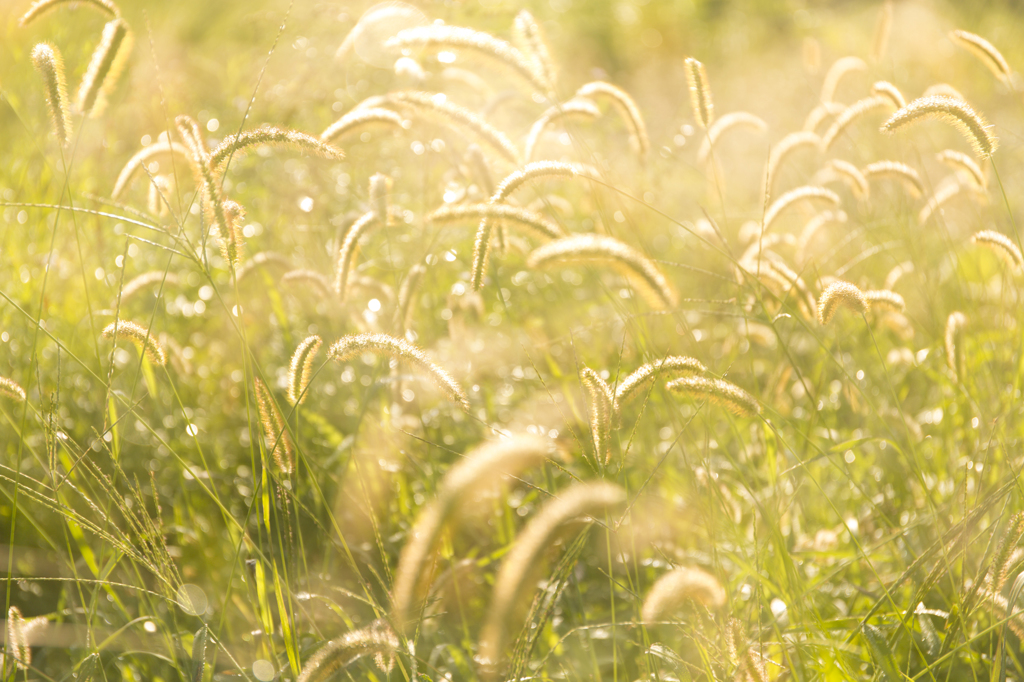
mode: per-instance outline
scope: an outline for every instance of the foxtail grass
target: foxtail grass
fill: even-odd
[[[111,194],[111,199],[118,200],[124,194],[139,171],[141,169],[157,156],[176,154],[180,156],[187,162],[191,162],[190,150],[185,146],[177,142],[162,140],[146,146],[130,158],[119,174]]]
[[[906,307],[904,298],[899,294],[890,290],[884,289],[880,290],[867,290],[862,293],[868,303],[870,311],[896,312],[901,313],[905,312]]]
[[[287,397],[289,403],[294,406],[305,402],[306,394],[313,372],[313,362],[322,344],[322,338],[314,334],[303,340],[293,353],[289,367]]]
[[[906,106],[906,100],[902,94],[895,85],[887,81],[877,81],[872,85],[871,92],[873,96],[887,98],[896,110]]]
[[[997,254],[1010,268],[1018,272],[1024,270],[1024,256],[1018,246],[1008,236],[993,230],[985,230],[975,233],[972,237],[972,241],[987,247]]]
[[[822,137],[822,149],[828,151],[839,137],[857,120],[869,113],[892,105],[892,101],[888,97],[878,96],[873,96],[859,100],[842,111],[835,119],[830,127]]]
[[[712,95],[704,64],[694,58],[690,57],[684,61],[694,116],[699,125],[705,129],[709,129],[714,122],[714,108]]]
[[[591,433],[593,438],[596,462],[606,466],[610,459],[610,448],[611,430],[613,415],[613,396],[610,387],[594,370],[585,367],[580,370],[579,377],[587,397],[587,401],[590,418]]]
[[[403,130],[411,124],[398,113],[389,109],[378,107],[371,107],[367,108],[358,108],[348,112],[332,124],[319,137],[324,142],[332,142],[374,126],[392,127]]]
[[[722,407],[736,416],[751,417],[761,414],[761,406],[755,398],[741,388],[726,380],[700,376],[680,377],[665,385],[669,392],[686,396],[696,400],[704,400]]]
[[[867,180],[860,170],[853,164],[847,161],[840,159],[831,159],[828,163],[827,168],[836,174],[838,178],[847,184],[856,199],[860,201],[867,201],[870,197],[870,187]]]
[[[521,594],[528,586],[527,580],[536,564],[560,528],[568,522],[587,516],[603,515],[624,502],[626,498],[625,492],[618,486],[603,482],[575,483],[542,507],[517,537],[503,562],[496,578],[489,610],[480,637],[478,657],[490,669],[496,669],[503,654],[513,612]]]
[[[566,236],[563,230],[555,223],[540,214],[512,205],[499,203],[489,204],[457,204],[442,206],[428,215],[427,219],[432,222],[442,224],[470,220],[477,220],[486,217],[498,224],[513,224],[525,228],[530,235],[546,240],[562,238]]]
[[[867,65],[862,58],[854,56],[847,56],[838,59],[832,64],[827,72],[823,82],[820,98],[822,102],[834,102],[839,86],[844,78],[850,74],[867,70]]]
[[[449,469],[439,486],[434,500],[421,510],[409,534],[398,561],[392,592],[392,621],[399,632],[407,632],[416,620],[415,610],[419,601],[418,590],[422,582],[429,582],[428,571],[434,549],[444,529],[463,501],[477,491],[495,484],[505,477],[514,476],[527,469],[542,464],[554,451],[553,442],[547,438],[529,435],[517,435],[480,445]]]
[[[982,188],[987,188],[987,179],[984,172],[979,164],[970,156],[957,150],[947,149],[937,154],[938,160],[953,169],[964,173],[968,177],[978,186]]]
[[[101,333],[103,337],[116,340],[125,339],[133,343],[152,363],[162,366],[166,364],[166,353],[148,329],[134,322],[126,320],[120,320],[105,327]]]
[[[506,135],[491,125],[478,115],[466,108],[448,101],[447,94],[415,91],[402,91],[389,94],[386,99],[396,104],[413,110],[416,114],[434,122],[464,131],[477,141],[485,144],[514,164],[520,164],[520,153],[517,147],[510,141]]]
[[[631,147],[642,159],[646,157],[650,144],[645,122],[638,106],[634,100],[627,92],[612,84],[602,81],[593,81],[582,86],[576,91],[575,96],[597,100],[607,99],[618,112],[627,128]]]
[[[212,171],[217,174],[222,173],[229,158],[240,156],[253,147],[264,145],[280,146],[301,151],[327,159],[339,160],[344,158],[344,152],[320,139],[299,131],[271,126],[264,126],[260,128],[230,135],[210,152],[209,164]]]
[[[277,406],[270,391],[259,377],[253,379],[253,386],[262,429],[269,453],[282,473],[288,474],[293,473],[296,453],[294,443],[285,425],[284,419]]]
[[[532,160],[541,137],[547,128],[554,122],[565,119],[591,119],[598,118],[601,113],[594,103],[588,100],[577,98],[563,104],[551,107],[542,114],[532,126],[529,132],[524,146],[523,157],[527,162]]]
[[[532,14],[523,8],[516,16],[513,23],[514,40],[520,52],[526,56],[532,65],[532,72],[537,74],[541,82],[547,84],[549,90],[554,88],[557,82],[557,72],[541,28]]]
[[[545,94],[551,92],[552,84],[536,66],[534,60],[525,56],[521,51],[505,41],[483,32],[468,28],[435,24],[430,26],[415,27],[403,30],[387,41],[386,46],[390,48],[405,49],[417,46],[471,51],[488,58],[509,70]]]
[[[63,60],[57,48],[47,43],[41,43],[36,45],[32,52],[32,60],[43,81],[46,93],[47,103],[58,142],[62,147],[67,145],[71,136],[71,123],[68,105],[68,98]]]
[[[716,120],[709,129],[698,150],[697,159],[699,163],[706,163],[713,147],[722,135],[734,128],[742,127],[756,132],[763,133],[767,132],[769,126],[761,118],[751,113],[742,111],[727,113]]]
[[[916,99],[897,111],[882,125],[881,130],[887,133],[893,133],[927,118],[937,118],[954,126],[967,140],[979,156],[989,157],[998,149],[998,140],[990,131],[987,123],[974,109],[963,100],[945,96],[928,96]]]
[[[719,581],[711,574],[699,568],[693,567],[679,567],[661,576],[649,590],[641,608],[641,620],[646,623],[652,623],[664,620],[669,617],[682,606],[691,601],[709,609],[719,609],[726,604],[726,593]]]
[[[766,209],[763,220],[763,232],[767,232],[782,213],[798,203],[806,201],[827,203],[837,207],[842,203],[839,196],[833,191],[823,187],[807,185],[790,190],[778,198]]]
[[[589,234],[578,234],[550,242],[532,251],[527,260],[527,267],[538,268],[577,263],[603,265],[613,267],[638,287],[651,306],[658,309],[675,307],[678,303],[678,297],[673,287],[652,260],[620,241],[611,237]]]
[[[75,7],[81,4],[92,8],[111,18],[120,17],[120,12],[117,6],[109,0],[36,0],[19,20],[19,26],[24,27],[43,15],[54,9],[68,5]]]
[[[967,50],[986,66],[1003,84],[1012,87],[1012,71],[1003,55],[987,40],[973,33],[961,30],[952,30],[949,35],[953,43]]]
[[[19,384],[12,379],[0,376],[0,394],[17,402],[22,402],[26,400],[26,392]]]
[[[697,374],[703,374],[707,372],[705,365],[694,358],[686,356],[669,356],[654,362],[644,364],[625,378],[618,386],[615,392],[613,407],[616,422],[620,421],[622,411],[625,406],[650,389],[657,380],[674,378],[680,375]]]
[[[81,82],[76,99],[76,109],[85,115],[98,116],[104,111],[106,99],[113,90],[127,61],[133,42],[128,25],[123,19],[117,18],[105,24],[100,42],[93,54],[90,62]]]
[[[373,354],[408,363],[424,371],[449,399],[456,403],[464,410],[469,410],[469,401],[463,389],[444,369],[429,360],[421,350],[402,339],[384,334],[361,334],[346,336],[335,342],[328,351],[328,359],[341,363],[365,353]]]
[[[343,669],[360,658],[372,654],[377,661],[377,665],[386,673],[391,668],[384,660],[392,660],[399,647],[399,641],[396,635],[386,623],[376,621],[373,625],[347,633],[340,638],[328,641],[311,656],[302,667],[296,682],[327,682],[336,671]]]
[[[810,148],[816,151],[820,150],[821,139],[814,131],[799,131],[788,134],[772,147],[767,166],[766,176],[769,190],[773,189],[781,165],[792,153],[802,148]]]
[[[869,180],[877,178],[895,178],[899,180],[910,196],[916,199],[921,197],[924,192],[924,184],[918,172],[913,168],[901,162],[889,160],[884,160],[871,163],[861,169],[862,176]]]
[[[819,299],[818,320],[822,326],[829,324],[840,307],[844,307],[861,314],[867,313],[869,306],[869,301],[858,287],[848,282],[838,281],[832,283],[824,290]]]

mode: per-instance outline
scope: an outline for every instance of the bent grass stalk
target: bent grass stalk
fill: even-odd
[[[320,139],[299,131],[271,126],[264,126],[260,128],[230,135],[210,152],[209,164],[212,171],[217,174],[222,173],[229,157],[243,154],[252,147],[264,145],[273,145],[306,152],[326,159],[339,160],[344,158],[344,152]]]
[[[386,100],[411,109],[423,117],[445,126],[457,128],[467,132],[478,141],[486,144],[516,166],[520,164],[520,152],[505,134],[465,107],[449,102],[446,94],[415,91],[402,91],[387,95]]]
[[[588,234],[579,234],[550,242],[535,249],[528,255],[527,266],[532,269],[577,263],[589,263],[611,266],[632,282],[636,284],[651,306],[658,309],[678,306],[678,297],[674,289],[652,260],[620,241],[611,237]]]
[[[764,214],[762,232],[767,232],[777,219],[784,211],[800,202],[806,201],[825,202],[837,207],[842,203],[839,197],[835,192],[824,187],[807,185],[790,190],[774,201],[767,209]]]
[[[268,450],[282,473],[289,474],[293,472],[296,452],[294,443],[286,427],[283,417],[276,404],[271,393],[262,380],[257,377],[252,381],[261,425]]]
[[[104,109],[106,99],[113,90],[122,71],[131,50],[132,40],[128,25],[123,19],[117,18],[105,24],[100,42],[93,54],[78,91],[76,107],[79,112],[94,117],[99,116]]]
[[[1012,269],[1018,272],[1024,270],[1024,256],[1018,246],[1007,236],[999,232],[991,230],[985,230],[975,233],[972,237],[972,242],[988,247]]]
[[[321,273],[310,269],[295,269],[284,273],[281,278],[282,283],[298,285],[300,284],[311,286],[324,298],[333,297],[336,295],[332,282],[325,276]]]
[[[121,288],[120,295],[120,300],[122,304],[136,293],[149,286],[162,284],[174,286],[180,283],[179,278],[174,273],[166,273],[162,270],[156,270],[138,275],[128,282]]]
[[[980,203],[984,203],[988,199],[985,190],[972,182],[966,183],[950,177],[949,181],[943,183],[928,200],[918,214],[918,222],[922,225],[926,224],[935,212],[944,207],[946,203],[958,196],[965,193]]]
[[[505,477],[514,476],[527,469],[542,464],[553,452],[555,443],[543,437],[524,434],[480,445],[448,471],[441,482],[434,500],[420,511],[401,553],[396,570],[392,595],[392,621],[399,632],[406,632],[412,624],[419,585],[430,577],[426,574],[433,550],[444,528],[465,498]]]
[[[404,29],[388,40],[385,45],[389,48],[404,49],[416,46],[462,50],[468,50],[487,57],[506,67],[546,95],[551,91],[552,85],[536,67],[534,62],[509,43],[486,33],[463,27],[436,25]]]
[[[713,147],[723,134],[734,128],[743,127],[759,133],[767,132],[768,126],[763,119],[750,112],[731,112],[722,116],[712,124],[702,142],[697,155],[698,163],[706,163]]]
[[[540,81],[548,85],[549,90],[554,88],[557,82],[557,73],[541,28],[531,13],[523,8],[516,16],[513,23],[514,39],[521,53],[527,56],[532,66],[532,72],[538,74]]]
[[[111,199],[118,200],[128,188],[139,170],[155,157],[163,155],[177,154],[190,163],[192,159],[189,149],[184,145],[172,141],[160,140],[142,149],[130,158],[119,174],[111,194]]]
[[[313,361],[322,345],[322,338],[317,335],[311,335],[301,342],[294,352],[289,365],[287,397],[289,403],[294,406],[305,402],[307,389],[313,374]]]
[[[833,102],[839,86],[843,78],[852,73],[867,70],[867,65],[862,58],[854,56],[846,56],[835,61],[831,66],[825,76],[822,87],[821,96],[821,101],[825,103]]]
[[[877,97],[883,97],[889,100],[896,110],[903,107],[907,104],[905,98],[895,85],[887,81],[877,81],[872,85],[871,94]]]
[[[893,104],[889,98],[880,96],[873,96],[858,101],[846,108],[838,114],[830,127],[821,138],[822,149],[827,152],[838,138],[858,119],[873,111]]]
[[[296,682],[326,682],[337,671],[343,669],[363,656],[374,655],[378,665],[386,673],[390,666],[384,664],[385,657],[392,659],[398,650],[399,642],[395,633],[385,623],[375,624],[365,628],[349,632],[338,639],[328,641],[311,656],[302,667]]]
[[[963,172],[977,185],[982,188],[987,188],[987,179],[984,172],[979,164],[975,160],[965,153],[956,150],[948,149],[937,154],[938,160],[955,170]]]
[[[767,187],[770,194],[774,186],[781,164],[794,152],[801,148],[806,147],[819,151],[821,146],[821,138],[814,131],[797,131],[786,135],[776,144],[772,148],[767,165],[766,175],[767,179]]]
[[[844,211],[824,211],[810,219],[801,232],[797,240],[796,263],[805,263],[810,245],[814,238],[821,229],[827,225],[832,224],[845,224],[849,218]]]
[[[39,17],[48,12],[63,5],[70,5],[74,7],[81,5],[89,6],[108,16],[116,18],[120,16],[120,12],[116,5],[109,0],[36,0],[20,19],[18,23],[19,27],[24,27]]]
[[[626,92],[613,84],[601,81],[593,81],[582,86],[576,91],[575,96],[597,100],[607,99],[618,112],[629,132],[630,145],[643,160],[649,151],[650,144],[645,122],[639,108],[633,98]]]
[[[41,43],[36,45],[32,52],[32,60],[42,79],[46,90],[46,97],[57,139],[61,147],[67,146],[71,136],[71,125],[64,67],[60,53],[55,46],[45,43]]]
[[[555,177],[588,177],[597,178],[597,171],[589,167],[561,162],[542,161],[531,163],[505,177],[489,200],[490,204],[501,204],[525,183],[534,180]],[[482,288],[490,252],[492,220],[485,214],[480,221],[474,242],[473,260],[471,270],[471,285],[475,292]]]
[[[488,667],[497,667],[503,653],[512,614],[520,595],[527,586],[527,579],[538,560],[550,544],[557,531],[565,524],[581,517],[601,515],[626,501],[625,491],[618,486],[603,482],[575,483],[544,505],[516,538],[497,575],[490,606],[480,637],[478,658]]]
[[[695,567],[679,567],[659,577],[645,597],[641,610],[641,620],[646,623],[653,623],[664,620],[689,601],[693,601],[709,609],[719,609],[725,605],[727,598],[725,591],[717,578],[702,569]]]
[[[890,290],[882,289],[884,290],[868,290],[863,292],[864,297],[868,303],[869,309],[873,311],[878,310],[889,312],[904,313],[906,307],[904,298],[899,294]]]
[[[952,30],[949,35],[952,42],[967,50],[983,63],[1004,85],[1012,88],[1012,71],[1002,54],[987,40],[973,33],[961,30]]]
[[[924,193],[924,184],[918,172],[913,168],[901,162],[889,160],[872,162],[861,170],[862,175],[869,180],[876,178],[894,178],[898,179],[912,198],[920,198]]]
[[[823,326],[829,324],[840,307],[844,307],[861,314],[866,314],[869,308],[869,301],[858,287],[848,282],[837,281],[830,284],[820,296],[818,308],[818,321]]]
[[[364,353],[369,353],[407,362],[425,372],[450,400],[456,403],[464,410],[469,410],[468,398],[459,384],[442,368],[429,360],[420,349],[401,339],[384,334],[361,334],[346,336],[335,342],[328,351],[328,359],[341,363]]]
[[[676,379],[666,384],[666,389],[672,393],[685,395],[695,400],[705,400],[724,408],[736,416],[753,417],[760,414],[761,406],[755,398],[741,388],[726,380],[709,377],[690,376]]]
[[[567,235],[559,226],[542,215],[513,205],[497,203],[489,204],[458,204],[442,206],[427,216],[427,220],[442,224],[470,220],[478,220],[485,217],[499,224],[507,224],[511,223],[527,228],[527,232],[532,236],[547,240],[563,238]]]
[[[681,374],[703,374],[707,372],[706,366],[694,358],[686,356],[669,356],[651,363],[644,364],[625,378],[615,391],[613,407],[616,422],[620,421],[623,408],[633,400],[648,390],[659,378],[676,377]]]
[[[867,201],[870,197],[870,187],[866,178],[856,166],[847,161],[839,159],[833,159],[829,161],[827,168],[834,172],[840,180],[844,181],[849,187],[855,198],[861,201]]]
[[[358,108],[347,113],[332,124],[321,134],[320,139],[324,142],[331,142],[376,125],[405,129],[409,127],[410,123],[395,111],[377,107]]]
[[[126,339],[132,342],[154,364],[162,366],[166,364],[166,353],[148,329],[134,322],[126,320],[120,320],[110,324],[102,330],[101,335],[112,340]]]
[[[575,99],[563,104],[554,106],[545,111],[530,128],[524,147],[523,158],[528,162],[532,160],[538,143],[548,126],[557,121],[565,119],[594,119],[600,117],[601,113],[594,103],[585,99]]]
[[[579,377],[586,394],[590,419],[590,425],[594,443],[595,461],[600,466],[607,466],[610,459],[610,449],[611,429],[613,414],[613,398],[611,390],[607,383],[592,369],[585,367],[580,370]]]
[[[881,127],[882,132],[893,133],[922,120],[935,118],[951,124],[965,137],[979,156],[989,157],[998,149],[998,140],[989,130],[988,124],[974,109],[963,100],[945,96],[927,96],[916,99],[894,113]]]

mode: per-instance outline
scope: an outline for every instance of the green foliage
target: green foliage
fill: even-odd
[[[873,33],[886,5],[811,9],[718,2],[533,3],[491,2],[345,7],[328,3],[123,3],[119,12],[133,37],[86,72],[110,14],[105,2],[61,3],[19,28],[20,2],[0,8],[0,523],[8,633],[0,676],[55,680],[485,679],[672,680],[1008,679],[1024,677],[1020,482],[1024,363],[1019,233],[1023,112],[1019,76],[998,80],[975,55],[948,40],[951,28],[983,33],[1013,65],[1024,63],[1020,16],[1000,6],[957,8],[895,3],[887,42]],[[943,162],[972,145],[954,127],[929,119],[884,135],[879,129],[895,108],[881,102],[839,126],[827,149],[798,146],[766,184],[769,152],[786,134],[807,127],[820,134],[878,81],[889,81],[911,102],[939,81],[960,90],[1000,144],[976,176]],[[87,78],[106,104],[87,117],[70,105],[70,143],[60,145],[47,99],[60,91],[33,68],[32,51],[42,41],[58,46],[70,90]],[[725,589],[725,606],[688,599],[664,621],[644,622],[643,605],[658,577],[684,566]],[[551,448],[544,463],[501,473],[481,461],[463,488],[444,477],[487,441],[527,433]],[[747,110],[759,124],[703,131],[689,103],[685,57],[701,61],[717,118]],[[508,557],[523,563],[501,632],[502,657],[482,660],[479,640]],[[392,598],[402,555],[423,513],[438,513],[407,584],[414,623],[396,623]],[[397,32],[437,20],[490,33],[500,41],[457,30],[458,46],[420,37],[405,53],[385,47]],[[602,480],[626,491],[626,504],[553,507],[570,487]],[[536,140],[532,158],[587,170],[510,177],[527,138]],[[147,158],[117,201],[110,198],[121,169],[140,149],[163,141],[183,144]],[[344,154],[318,144],[319,134],[361,104],[379,115],[330,139]],[[922,197],[884,171],[859,182],[858,170],[887,160],[918,173]],[[355,351],[297,355],[298,377],[288,377],[292,354],[312,334]],[[829,220],[807,199],[767,212],[783,194],[809,185],[803,196],[840,200]],[[829,63],[859,55],[837,84],[832,107],[819,100]],[[816,304],[834,282],[847,304],[821,325]],[[533,530],[531,551],[514,551],[528,523],[554,508],[557,524]],[[554,114],[593,82],[586,117]],[[624,379],[647,364],[636,389],[619,396]]]

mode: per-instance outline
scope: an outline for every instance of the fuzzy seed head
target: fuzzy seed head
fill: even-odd
[[[615,392],[614,410],[617,417],[621,417],[621,411],[629,402],[643,394],[660,378],[666,379],[689,374],[703,374],[707,372],[707,368],[700,362],[694,358],[686,356],[669,356],[655,362],[643,365],[624,379]]]
[[[296,452],[294,443],[286,427],[284,419],[276,404],[271,393],[264,383],[257,376],[254,380],[254,390],[263,433],[269,450],[280,471],[285,474],[289,474],[293,472]]]
[[[469,401],[460,385],[443,369],[429,360],[421,350],[404,340],[384,334],[360,334],[343,337],[332,345],[328,352],[328,359],[341,363],[364,353],[369,353],[407,362],[424,371],[447,396],[464,410],[469,410]]]
[[[320,139],[325,143],[340,139],[373,126],[384,126],[405,129],[411,124],[399,114],[393,110],[376,107],[358,108],[349,112],[336,121],[321,134]]]
[[[0,376],[0,394],[17,402],[22,402],[26,400],[26,392],[20,385],[10,378]]]
[[[36,0],[27,11],[19,20],[19,27],[24,27],[43,14],[62,5],[70,5],[75,6],[82,4],[92,7],[110,17],[115,18],[121,14],[115,4],[109,0]]]
[[[699,61],[691,57],[685,60],[686,73],[690,91],[692,105],[695,118],[703,128],[708,129],[714,121],[714,109],[712,97],[704,65]]]
[[[748,393],[734,384],[725,380],[708,377],[701,377],[693,376],[676,379],[665,385],[670,392],[689,396],[696,400],[706,400],[722,407],[737,416],[752,417],[761,413],[761,407],[757,400]]]
[[[327,682],[336,671],[343,669],[361,657],[368,655],[374,655],[379,667],[391,669],[388,665],[384,664],[384,660],[392,660],[399,647],[399,640],[389,625],[383,621],[375,621],[372,625],[362,629],[349,632],[337,639],[329,641],[320,648],[305,662],[296,682]]]
[[[611,390],[607,383],[594,370],[584,367],[580,372],[580,381],[586,394],[589,408],[591,428],[597,460],[605,465],[609,464],[610,454],[610,435],[613,407],[613,399]]]
[[[124,320],[120,320],[105,327],[101,333],[103,337],[113,339],[126,339],[132,342],[154,364],[162,366],[166,364],[166,354],[161,346],[151,334],[149,330],[134,322]]]
[[[863,292],[853,284],[842,281],[836,281],[829,285],[821,295],[818,305],[818,320],[821,325],[827,325],[840,307],[846,307],[858,313],[866,314],[869,308],[869,304]]]
[[[664,620],[680,607],[691,600],[709,609],[719,609],[726,604],[726,593],[718,580],[708,572],[696,567],[679,567],[661,576],[655,583],[645,598],[641,612],[642,622],[651,623]]]
[[[1004,234],[991,230],[985,230],[975,233],[972,237],[972,241],[990,248],[1010,267],[1018,272],[1024,270],[1024,257],[1016,244]]]
[[[288,377],[288,390],[287,397],[290,404],[295,405],[303,403],[306,398],[305,394],[312,376],[313,368],[313,361],[322,344],[322,339],[317,335],[311,335],[298,345],[291,359]]]
[[[868,179],[891,177],[900,180],[911,197],[918,198],[924,194],[924,184],[918,172],[913,168],[903,163],[896,161],[885,160],[871,163],[864,167],[861,171],[864,177]]]
[[[265,126],[260,128],[230,135],[223,140],[210,154],[209,163],[212,171],[216,174],[222,173],[229,159],[236,155],[240,155],[252,148],[264,145],[278,146],[305,152],[325,159],[338,160],[345,158],[342,150],[327,143],[321,139],[299,131],[271,126]]]
[[[907,126],[927,118],[937,118],[953,125],[963,134],[979,156],[989,157],[997,150],[998,141],[990,131],[987,122],[963,100],[945,96],[928,96],[916,99],[894,113],[881,127],[882,132],[893,133]]]
[[[767,231],[779,216],[787,209],[803,201],[825,202],[838,207],[842,202],[836,193],[824,187],[808,185],[796,188],[787,192],[773,202],[766,210],[763,221],[763,231]]]
[[[955,311],[948,316],[946,325],[944,338],[947,364],[959,380],[963,378],[964,355],[961,342],[964,329],[968,322],[968,318],[961,312]]]
[[[47,43],[40,43],[35,46],[32,53],[32,60],[42,79],[46,90],[47,102],[58,141],[61,146],[67,146],[71,136],[71,125],[65,76],[63,61],[57,48]]]
[[[966,49],[982,62],[1001,82],[1009,86],[1012,82],[1012,71],[1002,54],[987,40],[975,34],[961,30],[953,30],[949,35],[952,42]]]
[[[962,152],[950,149],[938,153],[937,157],[939,161],[956,170],[963,173],[973,181],[978,187],[987,188],[987,180],[984,172],[979,164],[970,156]]]
[[[905,301],[901,295],[890,290],[869,290],[863,292],[865,298],[868,302],[870,310],[874,311],[878,310],[883,311],[902,313],[905,311]]]
[[[647,130],[639,107],[629,94],[615,85],[601,81],[593,81],[582,86],[576,91],[575,96],[597,100],[607,99],[618,112],[629,131],[631,146],[641,159],[645,158],[650,146]]]
[[[100,42],[93,54],[77,94],[76,107],[79,112],[95,117],[100,115],[105,107],[105,100],[113,90],[130,53],[132,44],[131,34],[127,23],[123,19],[117,18],[105,24]]]

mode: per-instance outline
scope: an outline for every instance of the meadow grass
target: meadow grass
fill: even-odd
[[[1002,5],[872,2],[798,10],[740,3],[488,3],[356,4],[13,0],[0,7],[0,548],[6,612],[0,679],[59,680],[496,680],[1024,680],[1024,567],[1022,246],[1016,220],[1024,187],[1021,17]]]

